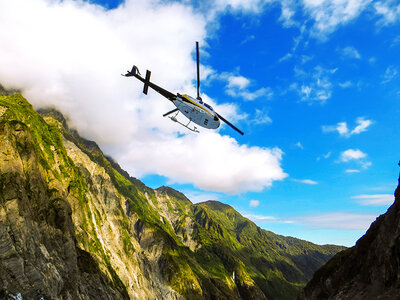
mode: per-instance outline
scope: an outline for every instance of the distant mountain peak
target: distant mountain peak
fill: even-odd
[[[204,205],[209,207],[215,210],[223,211],[230,210],[234,210],[232,206],[229,205],[216,200],[209,200],[196,204],[199,205]]]

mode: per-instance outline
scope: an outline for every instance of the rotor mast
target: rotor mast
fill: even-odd
[[[197,99],[201,99],[200,96],[199,88],[200,86],[200,72],[199,67],[200,69],[199,62],[199,43],[200,42],[196,41],[196,51],[197,67]]]

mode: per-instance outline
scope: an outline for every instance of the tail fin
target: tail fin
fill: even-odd
[[[147,95],[149,85],[148,85],[150,81],[151,71],[147,70],[146,71],[146,75],[144,83],[143,93]]]
[[[130,73],[141,75],[138,68],[134,65],[133,64],[132,71],[131,69]]]
[[[130,72],[129,69],[126,74],[121,74],[122,76],[129,77],[136,75],[136,74],[141,75],[138,69],[134,64]]]

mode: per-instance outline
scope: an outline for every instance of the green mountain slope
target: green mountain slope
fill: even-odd
[[[320,246],[293,238],[279,236],[260,228],[227,205],[213,201],[193,205],[183,194],[168,187],[152,189],[127,173],[111,158],[106,158],[96,143],[82,139],[76,131],[69,129],[63,115],[53,110],[41,110],[39,115],[20,94],[5,95],[0,98],[0,298],[21,294],[23,298],[42,297],[46,299],[128,299],[293,299],[317,269],[342,248],[335,246]]]

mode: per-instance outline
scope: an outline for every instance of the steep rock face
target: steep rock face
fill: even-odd
[[[21,294],[24,299],[36,298],[55,299],[293,299],[315,270],[343,247],[319,246],[301,240],[279,236],[261,229],[227,205],[213,201],[193,205],[183,194],[168,187],[163,187],[153,190],[128,174],[114,161],[106,158],[95,143],[81,138],[75,130],[69,129],[63,115],[53,110],[42,110],[40,116],[20,94],[0,96],[0,299]]]
[[[372,224],[364,236],[358,240],[355,246],[340,253],[333,257],[329,262],[316,272],[313,278],[307,285],[299,297],[299,299],[399,299],[400,291],[400,177],[399,184],[395,192],[395,201],[386,213],[377,218]]]
[[[65,190],[54,188],[63,184],[53,178],[54,173],[45,171],[39,161],[43,158],[36,152],[34,139],[27,125],[15,119],[9,122],[3,122],[3,117],[0,126],[0,269],[0,299],[15,296],[19,294],[28,299],[87,299],[102,295],[103,299],[119,299],[128,298],[123,286],[118,287],[99,271],[97,264],[89,254],[78,247],[74,233],[74,225],[71,219],[71,208],[69,202],[73,202],[73,196],[67,194]],[[10,108],[1,105],[2,118]],[[20,98],[20,107],[28,104]]]

